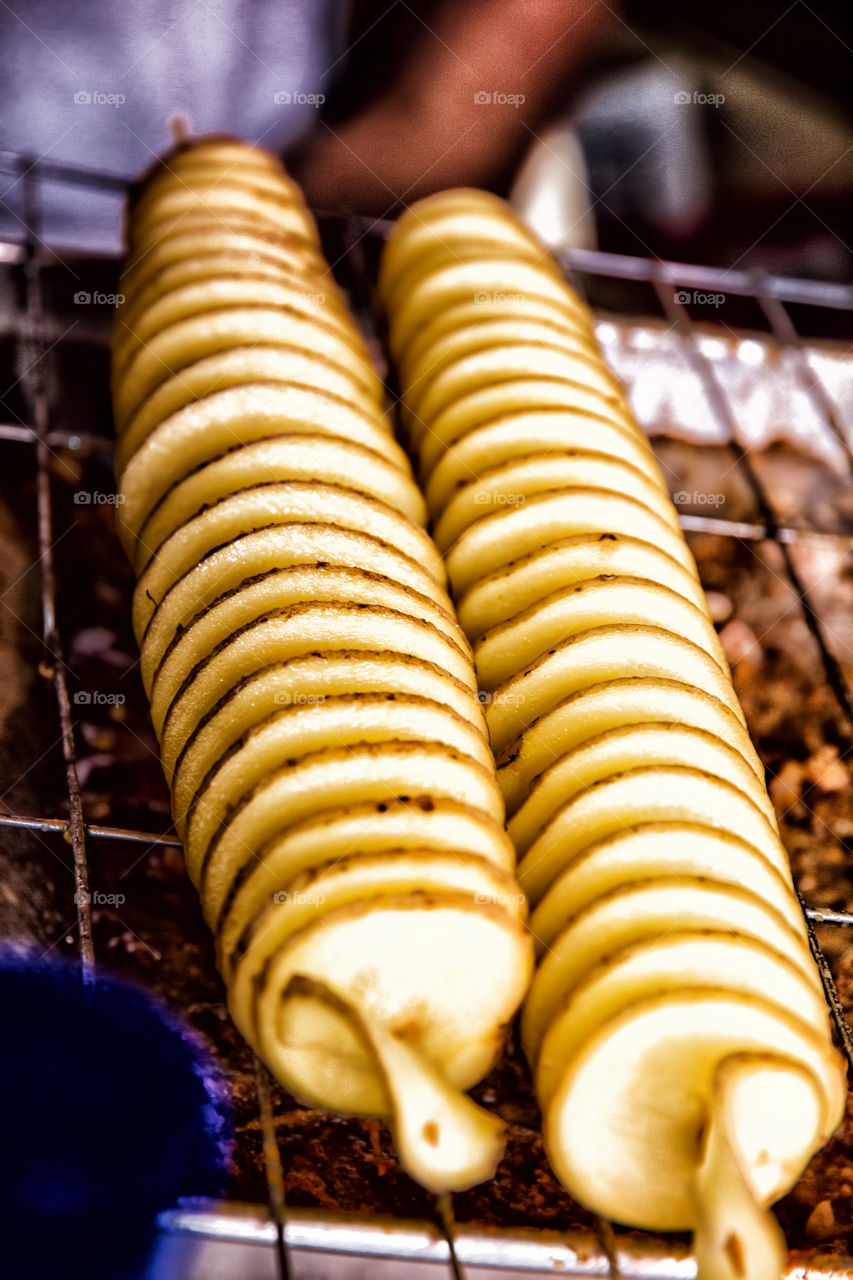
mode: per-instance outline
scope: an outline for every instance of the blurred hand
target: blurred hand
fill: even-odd
[[[494,185],[515,166],[558,95],[567,98],[571,77],[611,33],[615,11],[603,0],[470,0],[464,6],[444,0],[428,9],[427,20],[419,20],[409,53],[397,67],[375,66],[377,93],[370,105],[339,125],[320,124],[288,162],[313,207],[381,215],[430,192],[456,185]]]

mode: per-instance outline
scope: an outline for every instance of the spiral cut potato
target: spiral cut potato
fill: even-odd
[[[236,1024],[271,1070],[296,1096],[331,1109],[390,1117],[402,1161],[414,1177],[439,1193],[490,1177],[502,1150],[502,1125],[464,1095],[489,1069],[530,980],[533,955],[470,651],[449,602],[442,559],[424,530],[425,505],[383,413],[383,389],[320,252],[317,231],[296,188],[272,157],[231,139],[210,139],[179,148],[150,172],[137,191],[127,218],[128,257],[113,350],[120,536],[139,579],[132,610],[143,675],[189,873],[199,891]]]
[[[650,1230],[692,1229],[702,1280],[777,1277],[784,1257],[780,1231],[765,1207],[785,1192],[841,1119],[845,1080],[764,778],[685,542],[652,452],[596,347],[590,314],[540,247],[500,200],[477,191],[452,191],[420,201],[399,220],[386,247],[379,280],[403,393],[403,411],[434,529],[488,703],[486,715],[523,885],[532,902],[538,964],[523,1014],[523,1042],[534,1073],[551,1164],[572,1195],[598,1213]]]

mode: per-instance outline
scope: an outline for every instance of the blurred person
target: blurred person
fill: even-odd
[[[587,5],[430,4],[393,5],[377,22],[375,4],[356,4],[348,68],[313,131],[293,155],[294,168],[315,204],[379,213],[443,185],[475,181],[507,194],[549,243],[593,244],[627,253],[757,265],[772,271],[853,278],[853,244],[848,233],[853,181],[853,13],[845,0],[779,6],[772,0],[724,0],[688,8],[671,0],[635,0]]]
[[[544,202],[552,240],[577,239],[594,215],[602,248],[730,262],[745,256],[763,266],[847,277],[853,268],[845,227],[853,181],[853,128],[850,121],[850,10],[839,0],[780,8],[768,0],[747,6],[727,0],[686,10],[668,0],[326,0],[127,0],[118,6],[101,0],[11,0],[0,7],[0,82],[5,88],[0,130],[8,179],[0,185],[0,237],[21,239],[27,220],[20,169],[41,158],[133,177],[170,144],[169,120],[178,112],[195,134],[230,130],[283,154],[313,207],[383,216],[433,190],[456,184],[483,185],[507,194],[527,157],[527,211]],[[54,244],[116,250],[120,240],[120,194],[48,183],[38,235]]]
[[[402,6],[411,24],[403,29],[407,56],[367,67],[351,56],[371,28],[378,31],[401,3],[351,5],[338,0],[129,0],[118,5],[98,0],[13,0],[0,6],[0,83],[4,85],[0,151],[25,157],[22,167],[43,159],[129,177],[136,174],[170,144],[169,119],[181,114],[192,132],[230,131],[283,153],[310,134],[311,144],[294,160],[314,204],[378,213],[451,183],[488,184],[500,178],[553,105],[558,86],[579,67],[613,21],[608,4],[594,0],[474,0]],[[116,249],[119,241],[119,196],[49,183],[39,235],[52,243]],[[0,236],[21,239],[27,218],[20,181],[13,172],[0,188]],[[363,105],[341,128],[319,121],[328,96],[350,104],[365,89]]]

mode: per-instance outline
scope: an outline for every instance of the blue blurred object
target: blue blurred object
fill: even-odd
[[[183,1195],[221,1195],[227,1156],[228,1109],[223,1078],[196,1037],[149,994],[111,976],[84,986],[79,969],[69,965],[23,964],[19,956],[0,962],[0,1004],[3,1032],[0,1068],[0,1275],[6,1280],[83,1280],[131,1280],[143,1273],[156,1231],[156,1215]]]

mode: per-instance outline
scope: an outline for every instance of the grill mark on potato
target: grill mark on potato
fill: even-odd
[[[200,325],[204,320],[204,315],[179,320],[159,331],[147,346],[138,351],[122,372],[122,377],[129,379],[134,376],[134,364],[144,362],[147,356],[153,357],[162,367],[147,386],[145,396],[152,394],[168,379],[199,358],[196,353],[186,360],[178,352],[169,351],[167,361],[157,348],[168,344],[181,326]],[[301,311],[290,305],[280,304],[274,308],[261,305],[222,309],[216,313],[219,318],[247,317],[247,313],[264,314],[276,322],[285,319],[305,321],[305,327],[311,327],[313,313],[309,310]],[[351,357],[353,372],[362,374],[359,380],[370,392],[375,376],[367,354],[350,342],[349,336],[331,327],[318,322],[314,326],[326,332],[327,336],[337,339]],[[227,333],[217,333],[216,340],[219,345],[205,347],[205,354],[209,355],[234,345]],[[131,412],[136,412],[140,402],[132,404]],[[195,335],[190,332],[187,340],[190,345]]]
[[[313,651],[294,659],[274,663],[242,679],[226,692],[202,718],[193,730],[176,758],[174,776],[178,774],[187,753],[191,748],[206,725],[244,689],[253,683],[261,681],[269,673],[290,668],[303,661],[334,657],[335,661],[344,660],[362,661],[366,659],[387,660],[388,651],[339,650]],[[406,654],[393,653],[394,660],[421,669],[451,683],[462,695],[469,696],[469,691],[458,679],[429,661]],[[484,740],[488,741],[484,718],[478,716],[470,722]]]
[[[204,899],[207,868],[223,836],[238,815],[251,803],[252,799],[291,771],[300,770],[308,771],[313,764],[353,758],[351,749],[330,747],[306,754],[295,763],[269,772],[262,781],[251,788],[228,806],[224,812],[222,820],[205,851],[200,864],[200,891]],[[366,743],[361,748],[361,753],[366,757],[403,757],[421,753],[469,767],[487,779],[491,777],[490,773],[472,757],[467,756],[441,743],[412,741],[399,744],[395,746],[385,743]]]
[[[197,512],[170,534],[146,566],[140,582],[156,562],[162,551],[177,534],[205,512],[213,511],[232,500],[254,492],[275,488],[286,494],[294,493],[307,495],[330,492],[338,498],[345,497],[350,503],[355,493],[360,503],[369,504],[368,509],[377,508],[389,521],[401,524],[423,545],[425,551],[433,551],[433,545],[425,530],[403,513],[398,511],[380,499],[369,497],[357,491],[332,482],[289,480],[281,481],[269,480],[260,482],[233,494],[227,494]],[[315,521],[302,516],[296,521],[285,519],[272,522],[269,526],[258,526],[244,532],[254,532],[261,527],[272,527],[294,523],[323,525],[330,527],[329,517],[319,513]],[[230,538],[224,543],[218,544],[212,551],[233,543],[236,539]],[[359,533],[363,531],[356,525],[351,531]],[[341,524],[338,528],[351,528]]]
[[[197,787],[187,813],[188,820],[218,772],[256,736],[272,723],[287,718],[296,719],[313,708],[292,705],[279,709],[255,723],[235,740],[210,767]],[[357,699],[361,706],[378,705],[391,701],[399,705],[432,709],[456,722],[461,729],[468,727],[475,733],[472,725],[451,708],[432,699],[394,692],[355,691],[351,693],[324,695],[323,706],[342,705]],[[348,747],[364,745],[381,745],[386,742],[430,742],[441,743],[439,739],[413,737],[399,738],[364,739],[344,744]],[[399,733],[400,729],[389,729],[389,733]],[[334,745],[344,745],[335,740]],[[297,756],[297,761],[305,757]]]
[[[385,584],[394,589],[412,596],[413,606],[432,612],[433,610],[448,623],[448,631],[436,630],[452,639],[462,651],[467,653],[467,641],[449,611],[430,601],[428,597],[409,588],[393,579],[370,570],[358,569],[348,566],[333,566],[320,562],[315,565],[288,565],[266,571],[245,579],[236,586],[224,592],[208,605],[204,606],[188,623],[184,624],[169,643],[155,669],[155,676],[182,637],[188,633],[194,625],[225,601],[234,598],[251,586],[277,576],[285,577],[293,572],[295,578],[299,572],[308,569],[321,568],[355,575],[360,581]],[[338,603],[350,603],[361,609],[376,607],[368,601],[363,603],[343,598]],[[434,627],[427,617],[418,617],[412,613],[412,619]],[[316,603],[336,603],[331,599],[318,599]],[[453,635],[454,628],[460,632],[458,636]]]
[[[365,465],[393,469],[402,477],[401,470],[370,446],[338,435],[306,433],[284,433],[261,437],[242,443],[237,443],[222,452],[203,461],[189,471],[178,476],[174,482],[148,511],[137,535],[138,541],[146,543],[145,534],[151,520],[172,494],[184,483],[216,463],[256,446],[292,442],[308,443],[327,442],[334,448],[339,444],[344,446],[347,452],[352,451],[366,456],[353,461],[361,462]],[[265,483],[288,483],[287,477],[266,481],[255,480],[230,490],[220,498],[204,504],[193,512],[178,528],[225,498],[260,486]],[[348,484],[338,481],[312,480],[307,483],[321,483],[339,486],[373,499],[373,492],[366,481],[363,486],[354,482]],[[405,515],[403,511],[396,507],[390,508]],[[291,382],[287,386],[299,385]],[[385,499],[374,498],[378,502]]]
[[[350,603],[339,604],[323,601],[312,601],[271,610],[245,624],[223,640],[207,655],[195,664],[183,681],[171,702],[163,721],[164,733],[174,707],[204,667],[238,638],[252,629],[273,618],[297,617],[301,615],[332,608],[339,609],[343,612],[359,612],[358,607]],[[435,637],[456,651],[461,659],[468,661],[468,657],[456,643],[428,622],[418,621],[399,611],[383,606],[371,606],[373,613],[400,619],[413,626],[425,628]]]
[[[275,352],[288,352],[299,358],[323,362],[331,367],[336,376],[348,379],[355,395],[364,395],[364,390],[348,369],[341,365],[330,355],[317,355],[297,346],[284,343],[260,342],[253,347],[239,346],[201,356],[184,367],[182,375],[169,378],[147,396],[134,411],[122,432],[122,437],[117,443],[117,448],[121,449],[122,442],[134,438],[136,421],[156,395],[166,389],[170,383],[185,381],[193,369],[218,356],[239,352],[248,355],[254,351]],[[196,392],[174,412],[178,412],[190,404],[206,400],[222,390],[253,385],[284,386],[294,386],[306,391],[319,389],[289,376],[276,377],[266,371],[262,374],[248,374],[219,385],[213,385],[203,392]],[[160,424],[156,422],[142,438],[124,461],[121,470],[125,469],[130,459]],[[325,388],[318,388],[327,395],[338,394]],[[358,407],[354,401],[346,400],[352,409]],[[329,433],[328,438],[344,438]]]
[[[183,583],[215,555],[226,547],[236,546],[245,539],[260,533],[281,528],[279,523],[258,526],[238,535],[234,539],[211,549],[173,582],[160,599],[145,628],[141,641],[143,645],[159,608],[163,605],[172,591]],[[406,568],[419,572],[428,577],[428,571],[406,553],[381,539],[363,531],[346,529],[342,526],[325,526],[333,534],[341,532],[353,538],[364,539],[381,549],[382,553],[398,557],[405,563]],[[298,537],[300,531],[309,529],[315,532],[320,526],[317,522],[302,520],[287,523]],[[349,565],[322,561],[305,561],[296,563],[322,567],[327,564],[333,567],[344,569]],[[283,569],[297,566],[287,563],[277,567]],[[153,603],[155,598],[146,592]]]

